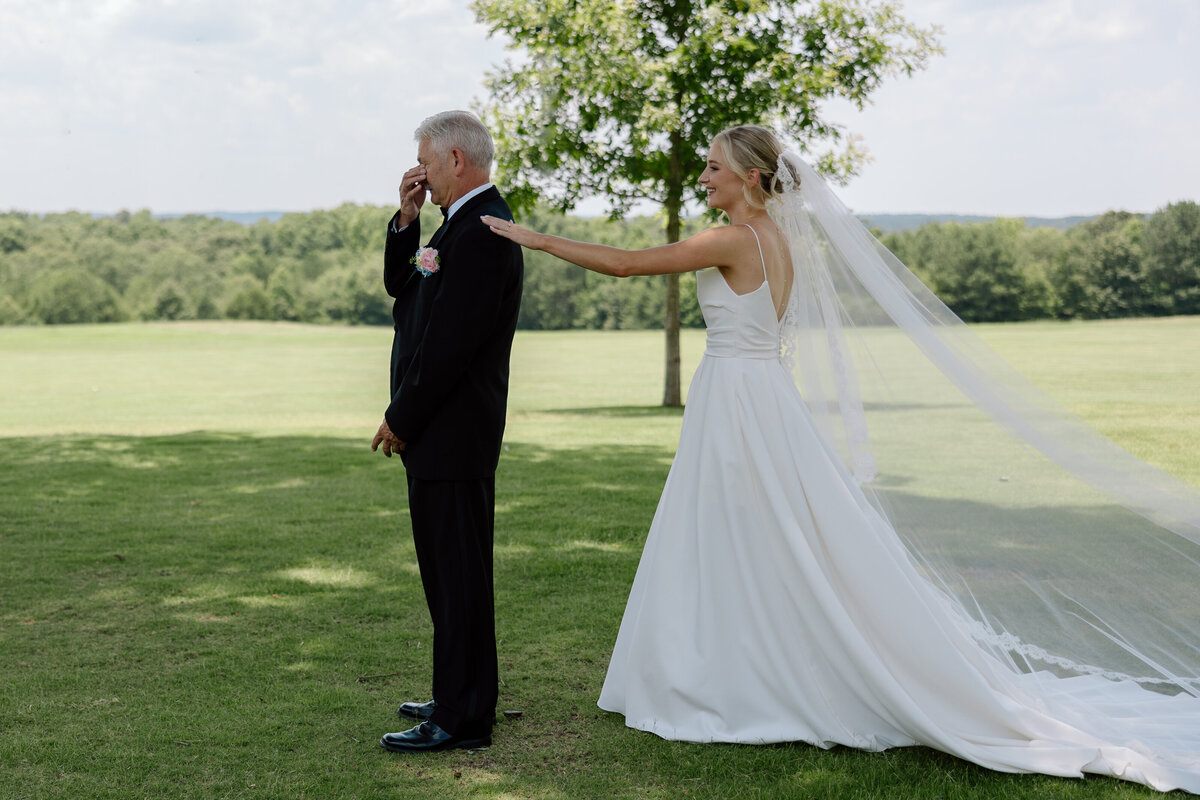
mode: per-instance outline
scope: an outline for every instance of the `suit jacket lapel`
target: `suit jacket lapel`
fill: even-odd
[[[431,237],[426,247],[432,248],[436,248],[441,239],[445,233],[449,225],[449,220],[443,219],[442,224],[435,231]],[[414,266],[412,271],[401,287],[401,291],[408,287],[409,285],[419,273]]]
[[[475,208],[486,201],[499,198],[499,191],[493,186],[488,189],[474,196],[455,212],[454,216],[444,221],[441,227],[434,233],[429,242],[428,247],[436,247],[451,226],[456,222],[467,218]]]
[[[426,247],[431,248],[437,247],[455,221],[466,219],[466,215],[483,202],[500,198],[498,190],[494,186],[472,198],[455,212],[454,216],[443,221],[442,225],[433,233]],[[405,284],[406,287],[418,273],[415,268]]]
[[[427,246],[430,248],[436,248],[436,247],[443,237],[451,224],[451,220],[444,220],[442,224],[434,233],[431,237]]]

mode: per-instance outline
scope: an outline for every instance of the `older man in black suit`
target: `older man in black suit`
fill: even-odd
[[[498,682],[492,575],[495,476],[505,421],[510,352],[518,314],[523,278],[521,247],[492,233],[480,220],[482,214],[512,220],[511,211],[489,179],[493,153],[492,139],[483,124],[468,112],[450,110],[426,119],[417,129],[418,165],[406,171],[400,189],[401,207],[389,224],[385,252],[385,285],[394,302],[395,331],[391,357],[391,400],[371,447],[399,453],[406,467],[410,513],[417,560],[434,629],[432,701],[402,704],[397,713],[420,723],[409,730],[383,735],[381,746],[394,752],[420,752],[490,745]],[[424,248],[420,247],[419,213],[427,192],[445,217]]]

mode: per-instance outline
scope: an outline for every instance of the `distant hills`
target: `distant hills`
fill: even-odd
[[[878,229],[886,233],[910,230],[932,222],[942,223],[951,222],[963,224],[969,223],[988,222],[998,218],[994,216],[945,214],[860,214],[859,218],[870,227]],[[221,219],[248,225],[264,220],[277,222],[287,212],[275,211],[231,212],[227,211],[196,212],[196,215]],[[1065,229],[1096,218],[1096,215],[1048,218],[1044,217],[1025,217],[1026,226],[1031,228],[1042,227]],[[154,218],[167,219],[189,216],[182,213],[153,214]]]
[[[188,216],[199,216],[215,218],[235,222],[246,225],[250,225],[263,220],[274,222],[278,220],[287,213],[292,212],[275,211],[234,212],[223,211],[173,213],[151,214],[155,219],[173,219]]]
[[[886,233],[915,229],[927,223],[945,223],[950,222],[963,224],[970,223],[989,222],[999,218],[994,216],[944,214],[862,214],[858,217],[869,227],[879,229]],[[1096,218],[1097,215],[1049,218],[1041,217],[1024,217],[1027,228],[1047,227],[1061,229],[1067,229]]]

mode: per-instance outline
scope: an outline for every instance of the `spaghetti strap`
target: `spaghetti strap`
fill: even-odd
[[[760,256],[760,262],[762,266],[764,282],[770,284],[767,278],[767,274],[765,262],[765,258],[762,251],[761,242],[757,233],[753,227],[748,224],[743,223],[744,226],[750,229],[756,240],[756,242]]]

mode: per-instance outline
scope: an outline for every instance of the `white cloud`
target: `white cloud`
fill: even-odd
[[[1186,76],[1200,74],[1200,58],[1190,44],[1200,32],[1196,6],[1183,0],[1138,3],[1131,0],[1103,0],[1093,3],[1052,0],[1028,2],[912,2],[905,7],[917,21],[943,23],[947,53],[913,78],[893,80],[880,91],[875,105],[860,115],[842,113],[851,128],[862,132],[876,160],[842,192],[849,204],[864,211],[907,211],[1057,215],[1098,212],[1111,208],[1149,210],[1171,199],[1200,194],[1200,156],[1181,144],[1181,132],[1200,128],[1200,104],[1184,84]]]
[[[482,94],[482,74],[506,54],[473,19],[465,0],[112,0],[40,3],[0,0],[0,209],[59,210],[72,207],[101,211],[145,207],[160,211],[330,207],[343,201],[393,203],[397,179],[413,159],[411,132],[423,117],[445,108],[467,107]],[[833,107],[834,117],[862,135],[876,159],[842,194],[851,205],[866,211],[937,211],[1066,214],[1116,207],[1148,208],[1198,192],[1200,159],[1191,141],[1200,125],[1200,104],[1189,85],[1200,72],[1200,5],[1189,0],[909,0],[904,12],[919,23],[943,23],[947,53],[914,77],[889,80],[867,112]]]
[[[245,42],[254,38],[255,25],[251,19],[252,4],[205,0],[201,2],[181,3],[129,3],[115,13],[116,28],[123,33],[168,45],[199,46]]]
[[[335,205],[341,201],[392,202],[395,178],[411,158],[410,133],[421,118],[445,106],[466,106],[480,91],[479,73],[501,48],[486,40],[464,3],[391,1],[323,2],[212,0],[41,4],[0,0],[0,141],[0,208],[112,210],[148,206],[156,210],[285,208],[298,209]]]
[[[1127,2],[1064,0],[1026,5],[1011,9],[996,9],[990,15],[984,29],[990,34],[1009,37],[1013,35],[1022,36],[1029,44],[1040,47],[1059,48],[1066,44],[1106,45],[1134,40],[1146,31],[1146,14]]]

